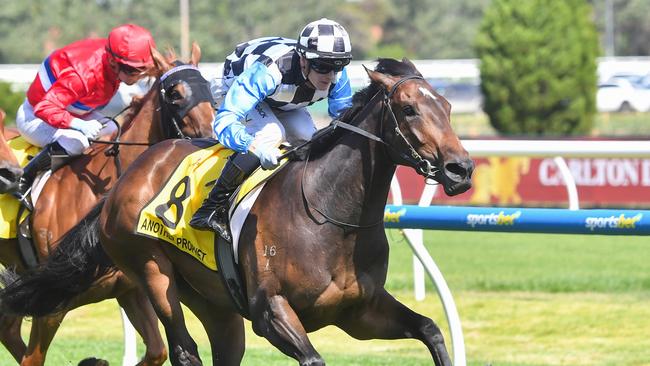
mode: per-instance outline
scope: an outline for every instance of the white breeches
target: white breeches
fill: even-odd
[[[34,116],[33,108],[26,99],[17,112],[16,121],[16,126],[23,137],[31,144],[42,147],[56,141],[71,155],[81,155],[85,149],[89,147],[89,141],[81,132],[73,129],[53,127],[41,119]],[[96,119],[102,123],[105,123],[104,127],[96,138],[104,136],[110,135],[116,131],[117,127],[109,120],[105,118],[100,118],[91,112],[84,119]]]

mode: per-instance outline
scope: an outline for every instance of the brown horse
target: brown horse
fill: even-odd
[[[150,74],[158,79],[149,92],[141,99],[132,104],[119,131],[120,145],[95,143],[86,153],[53,173],[43,188],[31,216],[31,224],[36,258],[43,262],[58,244],[57,240],[67,231],[78,223],[112,187],[121,173],[144,151],[151,145],[169,138],[187,138],[212,136],[211,122],[214,115],[213,102],[209,92],[209,86],[196,67],[200,58],[200,48],[194,43],[189,66],[172,62],[173,52],[167,60],[153,48],[152,53],[156,64]],[[92,303],[114,297],[125,311],[136,329],[144,339],[147,349],[141,365],[161,365],[168,358],[165,346],[158,329],[157,320],[149,302],[144,294],[134,288],[120,272],[104,278],[82,295],[77,305]],[[65,315],[65,311],[51,316],[33,319],[29,341],[26,347],[20,336],[20,325],[22,318],[4,314],[0,319],[0,340],[21,365],[43,365],[48,347]],[[26,270],[17,239],[0,240],[0,260],[5,267],[14,267],[19,274]]]
[[[441,332],[432,320],[412,311],[392,297],[384,288],[387,273],[388,245],[382,223],[390,182],[397,164],[412,166],[423,176],[438,181],[449,195],[461,193],[470,188],[473,163],[450,127],[450,104],[433,90],[408,60],[380,59],[375,71],[368,71],[371,81],[369,87],[355,94],[352,108],[341,118],[350,124],[336,122],[312,140],[308,153],[300,153],[304,161],[291,161],[266,183],[245,221],[239,238],[238,265],[243,277],[246,305],[241,311],[252,321],[254,331],[301,365],[325,365],[324,361],[309,341],[307,333],[334,324],[358,339],[386,339],[413,338],[421,340],[428,348],[436,365],[451,365]],[[238,365],[241,361],[244,349],[243,321],[217,274],[174,246],[134,234],[140,211],[162,188],[181,159],[200,148],[198,141],[168,141],[155,146],[139,157],[112,190],[102,208],[101,204],[64,238],[61,245],[86,254],[88,260],[75,262],[80,279],[67,279],[67,284],[87,282],[98,273],[111,273],[110,265],[92,258],[101,257],[102,246],[118,268],[145,289],[166,331],[172,365],[201,365],[197,348],[186,327],[179,299],[197,315],[207,332],[215,365]],[[49,278],[48,267],[64,272],[66,258],[58,256],[60,264],[48,263],[42,272],[21,283],[10,284],[0,295],[1,305],[30,312],[30,305],[54,310],[75,299],[38,295],[48,285],[37,280]],[[94,237],[98,229],[101,247]]]
[[[17,131],[14,129],[9,129],[5,130],[4,121],[6,114],[1,108],[0,110],[0,194],[12,191],[16,189],[18,184],[19,179],[22,175],[22,170],[17,160],[12,151],[6,142],[17,135]]]

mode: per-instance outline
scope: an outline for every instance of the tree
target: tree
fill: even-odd
[[[513,135],[522,134],[547,135],[585,134],[591,130],[595,112],[596,72],[596,58],[599,52],[597,36],[594,25],[590,18],[591,8],[584,0],[531,0],[523,2],[516,0],[495,0],[484,16],[476,42],[477,52],[480,58],[481,86],[485,99],[484,109],[495,129],[501,133]]]
[[[490,0],[393,0],[390,14],[384,25],[385,36],[380,43],[379,48],[400,48],[404,50],[403,56],[425,59],[460,58],[474,58],[474,52],[472,43],[483,13]]]

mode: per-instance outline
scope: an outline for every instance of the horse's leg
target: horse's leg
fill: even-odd
[[[0,341],[16,360],[19,363],[26,350],[26,346],[21,336],[20,330],[22,321],[22,317],[18,317],[2,314],[0,316]],[[0,263],[6,268],[10,268],[18,266],[17,271],[22,270],[21,259],[18,249],[18,244],[16,239],[0,239]]]
[[[300,366],[316,366],[325,365],[325,362],[312,345],[300,320],[285,298],[278,295],[267,297],[261,288],[257,293],[251,304],[255,304],[251,310],[251,318],[254,331],[259,335],[264,337],[277,348],[285,354],[299,361]]]
[[[63,313],[55,314],[46,317],[34,318],[32,322],[31,330],[28,345],[23,358],[20,364],[22,366],[31,366],[44,365],[47,351],[66,313],[62,312]]]
[[[182,301],[194,314],[201,322],[208,336],[210,342],[213,365],[225,366],[234,365],[240,365],[245,351],[245,334],[243,322],[243,318],[237,313],[226,307],[220,307],[215,309],[215,305],[206,300],[204,296],[195,291],[184,281],[179,280],[178,286],[182,297]]]
[[[121,307],[123,308],[129,319],[142,338],[145,344],[146,350],[144,357],[136,366],[158,366],[164,364],[168,357],[166,348],[158,327],[158,319],[154,310],[144,292],[137,288],[122,294],[116,298]]]
[[[165,329],[169,348],[171,365],[177,366],[202,365],[198,352],[196,343],[191,337],[186,327],[182,308],[179,300],[173,265],[155,240],[138,237],[134,239],[117,241],[110,240],[104,243],[104,247],[119,268],[123,270],[128,277],[133,280],[138,280],[140,285],[145,289],[154,309]],[[139,245],[132,245],[135,241]]]
[[[20,362],[26,350],[26,346],[21,336],[21,329],[22,317],[4,315],[0,315],[0,341],[11,354],[17,362]]]
[[[440,330],[432,320],[412,311],[389,294],[383,289],[379,289],[374,297],[365,302],[351,308],[339,317],[336,322],[337,326],[345,331],[350,335],[358,339],[394,339],[413,338],[421,340],[428,348],[436,366],[451,366],[452,364],[445,346],[443,336]]]

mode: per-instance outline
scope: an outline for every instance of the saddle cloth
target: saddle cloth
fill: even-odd
[[[218,178],[228,158],[234,152],[220,144],[216,144],[197,151],[185,157],[179,164],[164,186],[141,211],[134,232],[139,235],[160,239],[174,246],[178,249],[190,255],[203,265],[212,270],[217,270],[216,259],[214,249],[215,235],[213,231],[194,230],[188,223],[195,211],[199,208]],[[235,206],[240,213],[244,210],[243,219],[233,220],[231,224],[233,239],[237,238],[241,226],[257,195],[248,194],[257,188],[257,194],[263,184],[279,167],[274,170],[266,170],[258,169],[241,185],[231,209],[232,216]],[[235,213],[235,218],[243,215]],[[285,159],[281,164],[287,163]],[[233,240],[235,247],[237,241]]]
[[[16,223],[18,211],[20,206],[20,202],[15,197],[10,194],[0,194],[0,239],[12,239],[16,238]],[[33,145],[26,141],[21,135],[8,141],[7,142],[17,159],[20,166],[24,167],[42,148]]]

